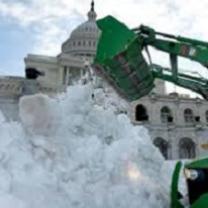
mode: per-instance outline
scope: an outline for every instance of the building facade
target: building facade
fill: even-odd
[[[161,151],[165,158],[170,159],[189,158],[193,158],[197,156],[202,156],[207,154],[207,150],[204,147],[208,140],[208,105],[207,101],[197,98],[193,98],[175,93],[169,94],[161,94],[151,93],[150,95],[143,98],[139,100],[132,102],[130,107],[129,114],[132,122],[136,125],[143,125],[147,127],[153,142]]]
[[[69,38],[62,44],[62,49],[60,54],[55,57],[43,56],[35,55],[30,53],[25,59],[25,68],[34,68],[44,73],[46,75],[38,77],[38,81],[58,92],[59,91],[63,91],[69,85],[73,84],[73,82],[76,82],[82,78],[84,78],[87,72],[87,67],[92,61],[96,53],[97,43],[100,33],[98,28],[96,24],[96,19],[97,15],[94,9],[94,2],[92,1],[90,10],[87,15],[88,16],[88,20],[82,24],[77,27],[71,34]]]

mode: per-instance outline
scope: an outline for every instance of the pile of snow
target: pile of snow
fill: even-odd
[[[6,208],[113,208],[117,207],[122,208],[128,207],[133,208],[165,208],[169,207],[169,191],[167,185],[166,173],[161,172],[164,161],[158,150],[153,146],[145,128],[133,126],[125,114],[115,114],[115,108],[111,101],[103,99],[105,96],[102,90],[94,90],[90,85],[84,86],[77,85],[70,88],[66,94],[53,99],[43,95],[39,95],[23,97],[20,102],[20,111],[21,123],[6,123],[1,114],[0,115],[0,206]]]

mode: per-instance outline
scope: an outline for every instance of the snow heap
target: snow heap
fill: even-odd
[[[126,114],[116,114],[111,101],[103,99],[105,96],[102,90],[94,91],[90,85],[84,86],[77,85],[70,88],[66,94],[53,99],[41,94],[33,96],[23,97],[20,102],[20,111],[21,123],[14,122],[6,123],[1,113],[0,117],[0,205],[4,208],[117,208],[139,208],[169,208],[169,188],[165,179],[166,174],[160,172],[164,161],[159,152],[152,144],[145,128],[132,126]]]

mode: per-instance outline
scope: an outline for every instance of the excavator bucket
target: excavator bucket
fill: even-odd
[[[101,32],[101,36],[98,44],[96,57],[93,65],[97,73],[101,75],[110,82],[121,95],[128,100],[131,101],[138,99],[146,95],[151,91],[154,86],[154,78],[151,70],[144,58],[142,54],[142,45],[139,41],[136,34],[132,30],[128,29],[125,25],[117,20],[113,16],[108,16],[96,22]]]

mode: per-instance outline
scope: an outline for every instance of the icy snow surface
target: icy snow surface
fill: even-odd
[[[159,152],[152,144],[145,128],[133,126],[125,114],[116,114],[112,98],[106,98],[102,90],[94,91],[90,85],[82,86],[77,85],[70,88],[67,93],[56,98],[52,99],[42,95],[23,97],[20,103],[20,111],[21,123],[6,123],[1,113],[0,116],[0,207],[5,208],[128,208],[169,208],[169,190],[167,173],[161,171],[164,162]]]

